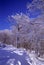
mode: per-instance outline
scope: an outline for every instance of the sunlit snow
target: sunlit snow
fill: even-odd
[[[40,59],[36,58],[35,52],[34,51],[30,52],[29,50],[27,51],[25,49],[22,48],[15,48],[15,47],[13,47],[12,45],[5,45],[5,47],[3,47],[4,45],[2,44],[2,45],[0,45],[0,65],[44,65],[44,61],[43,60],[42,61]],[[2,45],[3,45],[3,46]]]

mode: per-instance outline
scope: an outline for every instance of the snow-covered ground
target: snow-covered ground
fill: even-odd
[[[2,45],[4,44],[0,45],[0,65],[44,65],[44,61],[40,61],[40,60],[36,58],[36,57],[34,52],[29,53],[31,52],[24,50],[26,49],[19,48],[19,49],[14,47],[11,45]]]
[[[43,59],[38,57],[37,59],[35,52],[36,51],[32,51],[30,54],[29,50],[27,53],[31,59],[32,61],[32,65],[44,65],[44,60]]]

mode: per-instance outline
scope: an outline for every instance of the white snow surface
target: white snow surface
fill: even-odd
[[[28,50],[27,54],[29,54],[30,59],[31,57],[32,63],[31,65],[44,65],[44,60],[41,59],[43,58],[37,58],[35,52],[33,51],[30,53]]]
[[[39,60],[41,59],[36,58],[35,52],[34,51],[30,52],[29,49],[27,52],[26,49],[20,48],[16,48],[11,45],[6,45],[5,47],[1,46],[0,47],[0,65],[44,65],[44,61]]]

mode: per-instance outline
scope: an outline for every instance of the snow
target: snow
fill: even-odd
[[[7,64],[11,65],[15,65],[14,64],[15,59],[9,59],[7,63]]]
[[[26,54],[28,54],[32,61],[32,65],[44,65],[44,61],[42,61],[42,59],[38,57],[37,59],[35,52],[33,50],[30,54],[29,50],[28,53]]]
[[[39,60],[41,59],[36,58],[36,56],[35,51],[30,52],[29,49],[27,52],[25,49],[21,48],[16,48],[11,45],[5,45],[5,47],[3,47],[3,43],[1,46],[0,44],[0,65],[44,65],[44,61]]]
[[[14,47],[11,45],[5,45],[5,47],[0,46],[0,65],[31,65],[27,62],[26,57],[28,57],[28,56],[25,49],[20,48],[18,49]],[[2,45],[3,45],[3,44],[2,43]],[[30,58],[30,60],[31,60],[31,59]]]
[[[21,65],[21,63],[22,62],[18,61],[18,64]]]

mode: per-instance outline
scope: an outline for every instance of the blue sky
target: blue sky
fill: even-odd
[[[11,24],[9,23],[7,19],[8,15],[13,15],[14,14],[15,16],[15,13],[20,13],[21,12],[26,13],[26,6],[27,2],[31,2],[33,0],[0,0],[0,30],[4,29],[9,28]]]

